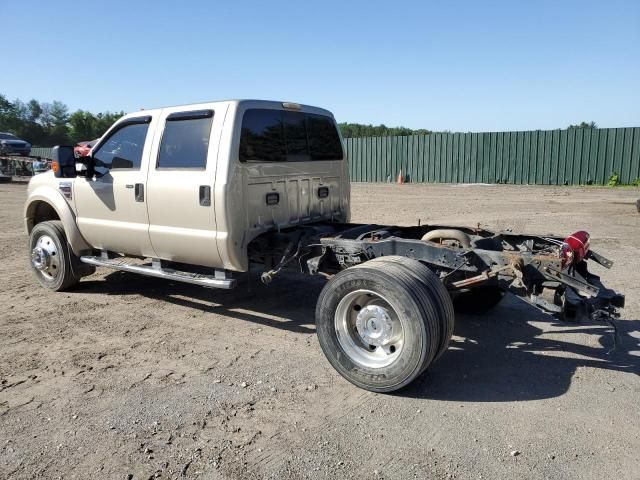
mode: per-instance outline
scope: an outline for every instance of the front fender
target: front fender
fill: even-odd
[[[76,221],[76,216],[61,193],[47,185],[41,185],[32,190],[28,196],[24,209],[24,217],[25,227],[28,235],[34,226],[36,211],[39,202],[43,202],[51,206],[55,211],[62,222],[67,239],[74,253],[78,255],[92,248],[83,237],[78,228]]]

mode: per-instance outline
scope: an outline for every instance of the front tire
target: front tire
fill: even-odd
[[[405,266],[389,261],[371,261],[338,273],[326,284],[319,297],[316,309],[316,323],[319,342],[325,355],[334,368],[351,383],[364,389],[376,392],[390,392],[406,386],[422,373],[440,352],[442,341],[442,327],[440,297],[422,281],[408,271]]]
[[[82,275],[83,269],[78,257],[74,255],[67,242],[62,222],[57,220],[38,223],[33,229],[30,235],[29,241],[30,263],[31,269],[42,286],[54,291],[62,291],[72,288],[79,282]]]

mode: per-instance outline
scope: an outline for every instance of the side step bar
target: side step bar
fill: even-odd
[[[236,279],[228,278],[224,270],[216,270],[216,275],[206,275],[175,270],[170,268],[163,268],[157,260],[153,260],[153,266],[132,264],[126,262],[119,259],[110,259],[103,256],[81,256],[80,260],[84,263],[96,266],[111,268],[117,270],[140,274],[148,276],[198,285],[210,288],[230,289],[235,287]]]

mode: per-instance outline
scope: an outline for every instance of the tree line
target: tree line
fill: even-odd
[[[66,105],[60,101],[42,102],[34,99],[24,102],[18,99],[10,102],[4,95],[0,94],[0,132],[9,132],[29,142],[35,146],[49,146],[75,143],[100,137],[116,120],[125,114],[125,112],[103,112],[95,114],[85,110],[77,110],[71,113]],[[351,123],[344,122],[337,124],[344,138],[392,136],[427,135],[435,132],[425,129],[413,129],[405,127],[388,127],[384,124],[378,125]],[[567,128],[598,128],[594,122],[582,122]]]
[[[84,110],[77,110],[71,113],[65,104],[59,101],[43,102],[33,99],[26,102],[19,100],[9,101],[5,95],[0,94],[0,132],[7,132],[11,133],[35,146],[43,146],[47,147],[57,145],[74,144],[80,141],[91,140],[99,137],[119,118],[125,114],[124,112],[103,112],[95,114]]]
[[[416,130],[405,127],[388,127],[383,124],[376,126],[363,124],[342,122],[338,124],[338,126],[344,138],[371,137],[392,136],[426,135],[434,132],[426,129],[418,129]]]
[[[383,124],[377,126],[371,125],[352,123],[339,123],[338,125],[344,138],[374,137],[389,136],[427,135],[433,133],[452,133],[448,130],[437,132],[425,129],[412,129],[405,127],[388,127]],[[568,126],[567,129],[593,129],[598,128],[596,123],[592,121],[588,123],[584,121],[578,124]]]

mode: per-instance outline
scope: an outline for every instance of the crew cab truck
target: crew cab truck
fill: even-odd
[[[331,112],[295,103],[242,100],[205,103],[141,111],[121,117],[104,135],[85,158],[75,159],[72,147],[55,147],[51,172],[33,177],[29,185],[24,215],[29,239],[30,266],[41,285],[56,291],[70,289],[99,266],[215,288],[233,288],[252,263],[262,266],[261,280],[268,285],[285,267],[329,279],[318,298],[315,314],[319,343],[329,362],[350,382],[370,391],[389,392],[407,385],[446,351],[454,326],[455,310],[485,311],[497,304],[507,290],[549,312],[569,318],[613,319],[624,304],[623,296],[607,288],[586,269],[589,260],[611,268],[611,262],[589,248],[589,235],[582,230],[566,237],[490,231],[482,228],[441,225],[400,226],[350,223],[350,187],[343,143]]]

